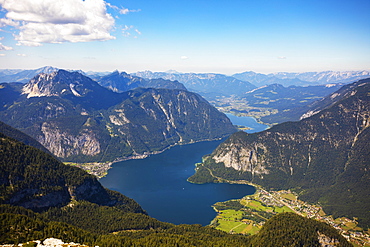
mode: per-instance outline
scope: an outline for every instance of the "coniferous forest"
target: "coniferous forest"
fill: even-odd
[[[65,165],[49,154],[0,133],[0,182],[1,203],[0,210],[0,243],[16,244],[34,240],[42,240],[49,237],[58,238],[65,242],[72,242],[84,244],[91,246],[215,246],[269,246],[265,243],[275,243],[274,246],[321,246],[317,239],[319,233],[330,239],[335,239],[339,246],[351,246],[348,242],[340,236],[338,232],[330,226],[292,214],[282,214],[268,221],[259,234],[251,236],[229,234],[210,227],[204,227],[200,225],[175,225],[159,221],[147,215],[145,211],[133,200],[113,191],[108,190],[102,187],[95,177],[78,168]],[[14,128],[12,136],[21,135]]]

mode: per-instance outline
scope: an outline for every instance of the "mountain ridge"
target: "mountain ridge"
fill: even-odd
[[[350,83],[357,80],[368,78],[370,77],[370,71],[364,70],[359,71],[333,71],[311,72],[294,73],[292,72],[278,72],[274,73],[266,74],[257,73],[252,71],[248,71],[232,75],[232,76],[241,80],[245,80],[250,82],[256,85],[256,86],[260,86],[277,83],[285,86],[289,86],[293,85],[297,86],[301,86],[318,85],[334,83]]]
[[[194,93],[178,89],[170,89],[138,88],[134,90],[121,93],[116,93],[100,85],[91,79],[77,72],[70,72],[62,70],[48,74],[40,74],[23,86],[23,90],[5,105],[0,113],[0,119],[6,123],[23,131],[36,139],[58,157],[66,161],[85,162],[102,162],[131,157],[140,156],[164,150],[172,145],[224,138],[236,130],[225,114],[219,112],[200,96]],[[0,94],[8,88],[4,86],[0,90]]]
[[[260,234],[250,237],[225,233],[209,227],[203,227],[199,225],[175,225],[162,222],[148,216],[136,202],[119,193],[108,190],[102,187],[96,178],[77,168],[64,165],[53,157],[25,144],[19,142],[0,133],[0,145],[2,152],[0,152],[0,188],[1,192],[0,203],[0,244],[17,244],[38,239],[42,241],[47,238],[59,238],[66,242],[76,242],[93,246],[152,246],[159,243],[163,246],[186,245],[199,246],[241,246],[262,245],[266,242],[281,243],[291,243],[299,241],[301,243],[321,243],[323,238],[333,240],[341,246],[350,246],[348,242],[333,228],[323,223],[307,219],[297,215],[281,214],[278,220],[271,219],[265,229],[263,226]],[[275,224],[289,224],[293,217],[299,224],[284,229],[289,234],[271,236],[271,232],[279,233],[274,227]],[[297,238],[296,234],[306,231],[310,232]],[[315,233],[319,230],[320,234]]]
[[[203,166],[211,170],[215,176],[231,180],[246,180],[263,186],[269,189],[295,189],[301,192],[300,196],[303,200],[311,202],[320,202],[324,209],[337,217],[345,215],[351,217],[358,217],[360,222],[364,226],[370,227],[370,220],[369,210],[363,205],[370,205],[368,188],[370,188],[368,167],[370,156],[368,140],[370,131],[370,94],[370,79],[365,79],[344,87],[349,89],[342,98],[315,114],[298,122],[288,122],[280,124],[262,132],[251,134],[240,132],[235,133],[226,141],[218,146],[211,155],[206,157]],[[206,170],[201,169],[203,176]]]
[[[146,79],[128,74],[125,72],[120,72],[116,71],[114,72],[100,77],[96,77],[95,80],[102,86],[108,88],[113,91],[119,93],[135,89],[140,87],[147,88],[155,88],[176,89],[187,90],[185,86],[180,83],[176,81],[165,80],[161,78],[157,79]]]

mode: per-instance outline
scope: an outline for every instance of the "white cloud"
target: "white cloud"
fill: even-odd
[[[7,11],[6,18],[1,19],[0,24],[14,26],[19,29],[19,33],[15,34],[15,38],[18,42],[18,45],[35,46],[39,46],[43,43],[81,42],[110,40],[115,38],[110,33],[114,26],[114,18],[107,12],[105,0],[65,0],[61,1],[49,0],[0,0],[1,7]]]
[[[131,12],[140,12],[141,10],[142,9],[134,10],[130,10],[126,8],[121,8],[123,9],[120,9],[119,13],[122,14],[127,14]]]
[[[280,59],[287,59],[287,57],[283,56],[280,56],[276,58]]]
[[[2,57],[6,56],[6,54],[0,54],[0,57]]]
[[[28,55],[24,54],[17,54],[17,56],[26,57]]]
[[[0,44],[0,50],[5,50],[6,51],[13,50],[13,48],[8,46],[6,46],[1,43]]]
[[[180,56],[181,60],[185,60],[189,58],[186,56],[181,56],[181,58]]]
[[[126,37],[130,37],[131,35],[131,31],[129,31],[133,29],[138,35],[141,35],[141,32],[137,29],[135,29],[133,28],[135,27],[131,25],[129,26],[125,25],[124,29],[123,27],[122,29],[123,35]],[[137,38],[137,36],[134,36],[134,38]]]
[[[117,11],[121,14],[124,14],[125,15],[131,12],[140,12],[141,10],[142,9],[133,10],[127,9],[129,8],[123,8],[125,7],[120,8],[116,6],[109,3],[106,3],[107,6]]]
[[[4,18],[0,18],[0,27],[9,26],[18,27],[20,25],[19,22],[14,21],[10,19]]]

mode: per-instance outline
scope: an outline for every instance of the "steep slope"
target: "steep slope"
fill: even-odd
[[[65,242],[77,242],[91,246],[177,246],[252,246],[264,246],[266,241],[276,241],[275,246],[284,246],[277,243],[287,243],[298,240],[303,243],[317,243],[318,236],[317,231],[323,236],[345,246],[346,241],[340,237],[334,229],[323,224],[292,215],[281,215],[278,220],[267,222],[266,230],[262,229],[261,233],[252,239],[245,236],[228,234],[211,228],[198,225],[182,225],[176,226],[156,220],[146,215],[137,203],[121,194],[103,188],[96,178],[77,168],[64,165],[53,157],[35,148],[26,145],[0,133],[0,243],[16,244],[33,240],[41,240],[52,237],[61,239]],[[277,223],[290,222],[292,218],[299,224],[286,230],[288,234],[281,236],[278,229],[270,227]]]
[[[42,97],[58,97],[69,100],[75,105],[79,104],[86,109],[100,109],[112,106],[120,102],[122,98],[120,95],[100,86],[98,83],[87,77],[77,72],[70,72],[63,70],[59,70],[49,74],[41,73],[36,76],[23,86],[22,90],[22,94],[27,96],[27,98]]]
[[[242,132],[236,133],[223,143],[205,160],[203,165],[212,171],[213,176],[234,180],[244,179],[268,188],[281,189],[295,188],[302,192],[301,198],[314,202],[320,202],[328,212],[338,216],[346,215],[352,217],[359,217],[360,222],[364,225],[370,226],[370,215],[368,205],[370,205],[369,188],[369,169],[370,159],[368,146],[370,121],[370,80],[364,80],[355,83],[342,99],[331,106],[310,117],[297,122],[289,122],[277,125],[263,132],[248,135]],[[201,169],[204,176],[205,169]]]
[[[19,83],[1,83],[0,86],[0,111],[5,109],[11,105],[14,104],[15,101],[21,97],[20,92],[23,86],[23,84]]]
[[[58,206],[64,206],[68,204],[73,200],[82,201],[82,200],[104,206],[116,206],[129,212],[144,213],[140,206],[131,199],[112,191],[103,188],[94,176],[90,175],[79,168],[67,166],[57,160],[52,156],[41,151],[35,148],[24,144],[8,137],[0,132],[0,144],[1,148],[0,157],[0,169],[1,193],[0,203],[16,205],[35,210],[43,210]]]
[[[173,145],[190,143],[200,141],[217,139],[226,137],[236,130],[228,118],[213,107],[199,95],[183,90],[155,89],[138,89],[122,93],[116,93],[99,85],[94,81],[76,72],[59,71],[49,74],[40,74],[23,86],[21,95],[13,102],[8,103],[0,113],[0,120],[28,134],[37,140],[56,156],[67,161],[84,162],[94,162],[111,161],[161,151]]]
[[[145,79],[127,74],[128,73],[115,71],[115,72],[95,79],[100,85],[109,89],[115,92],[123,92],[138,88],[138,87],[149,88],[156,88],[177,89],[186,90],[186,88],[180,83],[176,81],[173,81],[161,79]]]
[[[293,213],[282,213],[271,218],[263,227],[260,232],[252,237],[251,246],[262,246],[266,247],[285,246],[336,246],[348,247],[353,246],[344,239],[335,229],[322,222],[320,222],[310,219],[305,218]]]
[[[33,138],[18,130],[0,121],[0,133],[1,133],[9,137],[21,142],[25,144],[36,148],[44,152],[49,153],[49,151],[43,146]]]

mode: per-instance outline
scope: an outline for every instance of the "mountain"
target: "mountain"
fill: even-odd
[[[272,84],[281,84],[285,86],[289,86],[293,85],[297,86],[320,85],[324,84],[341,83],[349,83],[358,80],[368,78],[370,77],[370,71],[343,71],[345,72],[337,71],[309,72],[299,73],[295,73],[279,72],[275,73],[267,74],[256,73],[252,71],[245,71],[247,72],[238,73],[233,75],[236,79],[247,81],[257,86],[262,86]]]
[[[304,105],[322,98],[328,95],[333,92],[337,91],[342,85],[336,84],[331,84],[320,86],[309,86],[305,87],[295,86],[284,87],[283,85],[279,84],[273,84],[261,87],[248,92],[242,97],[247,100],[250,106],[259,107],[264,107],[273,109],[277,109],[279,111],[286,111],[292,108]]]
[[[50,66],[46,66],[41,68],[33,70],[10,70],[6,69],[0,70],[0,82],[20,82],[25,83],[35,76],[41,73],[45,73],[48,74],[56,71],[59,69]]]
[[[50,152],[43,146],[33,138],[18,130],[13,128],[10,126],[0,121],[0,132],[8,137],[15,139],[25,144],[36,148],[42,151],[50,154]]]
[[[158,228],[165,229],[173,225],[160,222],[146,215],[145,211],[133,200],[117,192],[106,189],[98,182],[97,178],[78,168],[65,165],[52,156],[37,149],[19,142],[0,133],[0,145],[1,149],[0,156],[0,205],[0,216],[2,224],[2,240],[12,234],[17,235],[9,238],[15,242],[19,236],[27,236],[31,231],[33,236],[39,236],[43,224],[50,228],[48,232],[45,228],[45,234],[63,236],[69,238],[76,238],[76,234],[90,235],[85,232],[76,228],[83,228],[92,233],[106,233],[126,229],[141,229]],[[50,221],[64,222],[64,225],[54,223]],[[14,232],[14,224],[20,226]],[[23,234],[20,230],[28,227]],[[10,131],[18,132],[17,130],[9,128]],[[75,233],[68,237],[71,231]]]
[[[193,180],[202,181],[215,181],[217,177],[232,180],[246,180],[270,189],[278,190],[283,189],[294,189],[300,192],[300,198],[306,201],[320,203],[326,212],[337,217],[343,216],[358,217],[360,223],[366,227],[370,226],[370,215],[369,211],[370,199],[369,195],[370,181],[370,148],[369,144],[370,136],[370,79],[364,79],[343,88],[330,96],[337,95],[336,100],[317,113],[298,122],[288,122],[277,125],[263,132],[248,134],[244,132],[238,132],[234,134],[217,148],[211,155],[206,157],[203,166],[199,166],[198,170],[200,178],[195,175]]]
[[[258,234],[252,236],[251,246],[262,246],[266,247],[285,246],[340,246],[344,247],[346,246],[350,247],[353,244],[348,243],[343,236],[339,235],[335,229],[328,226],[327,224],[310,219],[305,218],[293,213],[282,213],[275,216],[268,221],[266,223]],[[287,237],[288,236],[295,236],[293,237]]]
[[[184,90],[154,89],[144,89],[140,88],[122,93],[116,93],[101,86],[91,79],[77,72],[70,72],[63,70],[59,70],[50,74],[39,74],[22,87],[20,92],[5,104],[0,112],[0,120],[28,134],[37,140],[56,156],[66,161],[85,162],[95,162],[112,161],[116,159],[123,159],[158,152],[177,144],[183,144],[207,140],[212,140],[226,137],[236,130],[228,118],[213,107],[199,95]],[[7,85],[0,88],[0,96],[2,91],[9,88],[15,92],[17,90]]]
[[[220,74],[210,73],[173,73],[159,72],[144,71],[132,74],[144,78],[151,79],[162,78],[168,80],[177,81],[185,85],[188,90],[196,92],[200,94],[208,99],[217,95],[230,95],[234,94],[238,95],[256,88],[253,84],[243,81],[237,79],[233,77]]]
[[[280,79],[298,79],[312,83],[318,84],[337,83],[349,83],[358,80],[368,78],[370,77],[370,71],[331,71],[315,72],[293,73],[280,72],[271,74]]]
[[[67,166],[57,160],[52,156],[37,149],[24,144],[8,137],[0,132],[1,158],[1,196],[0,203],[10,204],[36,210],[43,210],[58,206],[64,206],[68,204],[73,200],[82,200],[87,201],[101,205],[111,206],[115,205],[121,208],[125,208],[129,212],[145,213],[140,206],[132,200],[102,187],[95,177],[78,168]]]
[[[285,86],[293,86],[291,85],[300,86],[304,86],[310,84],[306,81],[303,81],[297,78],[279,78],[271,74],[266,74],[258,73],[251,71],[245,71],[247,72],[237,73],[232,75],[233,77],[243,81],[247,81],[259,87],[272,84],[281,84]]]
[[[317,88],[314,93],[312,98],[317,98],[317,96],[327,96],[320,99],[314,101],[310,100],[303,102],[303,104],[298,104],[294,105],[288,109],[280,110],[278,113],[267,116],[261,117],[261,121],[269,123],[279,123],[289,121],[297,121],[308,117],[319,112],[324,109],[334,104],[340,100],[348,96],[352,92],[353,88],[357,86],[357,83],[348,84],[341,87],[341,84],[330,84],[323,86],[309,86],[312,88]],[[335,92],[330,93],[330,91],[334,91]],[[363,82],[368,80],[362,80]],[[334,89],[339,89],[335,91],[334,90]],[[324,88],[329,87],[330,88]]]
[[[123,92],[131,90],[139,87],[148,88],[158,88],[177,89],[186,90],[186,88],[180,83],[176,81],[165,80],[160,78],[161,79],[150,79],[150,80],[130,75],[124,72],[115,71],[113,73],[103,76],[95,78],[95,79],[100,85],[109,89],[115,92]]]
[[[261,112],[268,111],[274,113],[270,115],[261,117],[261,121],[272,124],[285,122],[288,121],[298,121],[303,113],[311,109],[309,105],[314,102],[315,102],[336,91],[344,85],[342,84],[332,84],[309,86],[301,87],[303,86],[293,86],[285,87],[280,84],[271,84],[252,90],[241,97],[241,100],[247,102],[250,109],[255,112]],[[248,113],[248,110],[243,112]]]
[[[78,168],[65,165],[50,155],[0,133],[0,244],[16,244],[34,240],[43,240],[47,238],[57,238],[64,242],[77,242],[85,245],[106,247],[111,246],[220,246],[269,246],[265,243],[275,243],[274,246],[285,246],[289,243],[300,243],[304,246],[308,245],[315,246],[331,241],[341,246],[350,246],[348,242],[333,228],[325,224],[290,214],[281,214],[269,220],[259,233],[252,238],[240,235],[234,235],[198,225],[175,225],[159,221],[148,216],[136,202],[119,193],[103,188],[94,176],[90,175]],[[18,131],[9,127],[9,133]],[[25,246],[36,246],[33,242]],[[284,226],[282,235],[280,228]]]

